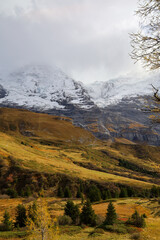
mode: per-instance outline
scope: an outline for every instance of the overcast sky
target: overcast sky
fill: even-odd
[[[137,0],[46,0],[0,0],[0,65],[1,69],[7,69],[11,70],[24,65],[33,63],[54,64],[62,68],[62,70],[77,80],[86,83],[97,81],[104,81],[121,75],[132,74],[140,74],[142,70],[140,64],[135,64],[130,58],[129,54],[131,50],[130,45],[130,41],[128,33],[135,31],[138,26],[138,20],[133,12],[137,9]]]

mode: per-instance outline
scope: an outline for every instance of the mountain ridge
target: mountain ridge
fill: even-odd
[[[75,125],[82,127],[92,132],[98,138],[106,140],[111,139],[113,141],[118,138],[125,138],[131,141],[145,143],[152,145],[160,145],[160,127],[152,124],[149,118],[150,113],[144,113],[141,109],[147,104],[146,99],[153,103],[152,98],[148,94],[152,94],[152,88],[150,84],[154,79],[157,87],[159,83],[159,76],[154,74],[154,78],[141,79],[137,80],[137,86],[134,78],[128,78],[114,79],[107,82],[104,82],[93,84],[95,86],[89,88],[69,77],[58,68],[41,65],[28,65],[10,74],[6,78],[0,79],[0,107],[8,107],[28,109],[37,112],[42,112],[54,115],[65,116],[72,118]]]

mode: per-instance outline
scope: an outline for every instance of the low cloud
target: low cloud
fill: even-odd
[[[12,0],[12,9],[5,0],[6,4],[1,10],[0,21],[0,64],[1,68],[10,70],[29,63],[34,63],[55,64],[61,67],[63,70],[76,79],[85,82],[105,80],[129,72],[135,72],[139,69],[139,65],[134,65],[133,61],[129,58],[130,46],[130,42],[128,33],[134,31],[137,27],[137,20],[134,14],[137,1],[119,0],[112,1],[100,0],[38,0],[26,1],[25,5],[20,1],[16,0]]]

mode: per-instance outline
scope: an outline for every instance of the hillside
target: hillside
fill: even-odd
[[[124,139],[116,143],[109,144],[96,139],[93,135],[82,128],[76,127],[72,124],[71,119],[63,117],[58,117],[45,114],[40,114],[22,110],[2,108],[0,110],[0,177],[1,193],[6,193],[7,189],[12,188],[17,189],[18,193],[21,189],[30,186],[33,192],[39,191],[42,187],[46,189],[53,187],[55,192],[59,185],[65,186],[66,185],[70,186],[74,195],[77,188],[81,181],[88,184],[92,182],[96,183],[101,189],[111,188],[112,190],[121,186],[125,186],[142,189],[151,188],[153,184],[160,184],[160,162],[159,157],[160,151],[160,147],[153,147],[137,145],[126,141],[124,145]]]

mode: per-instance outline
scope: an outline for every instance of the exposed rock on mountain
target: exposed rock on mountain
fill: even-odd
[[[153,92],[152,91],[151,82],[158,88],[160,85],[159,76],[157,75],[144,79],[124,78],[120,78],[103,82],[97,82],[86,87],[69,77],[58,68],[39,65],[31,66],[33,65],[22,68],[10,74],[6,77],[0,80],[0,106],[23,108],[39,112],[43,112],[55,115],[71,117],[75,125],[80,126],[92,132],[97,137],[103,139],[126,139],[135,142],[147,143],[153,145],[160,145],[160,125],[153,125],[149,117],[150,113],[143,112],[142,109],[146,104],[146,99],[150,99],[149,95],[151,96]]]

